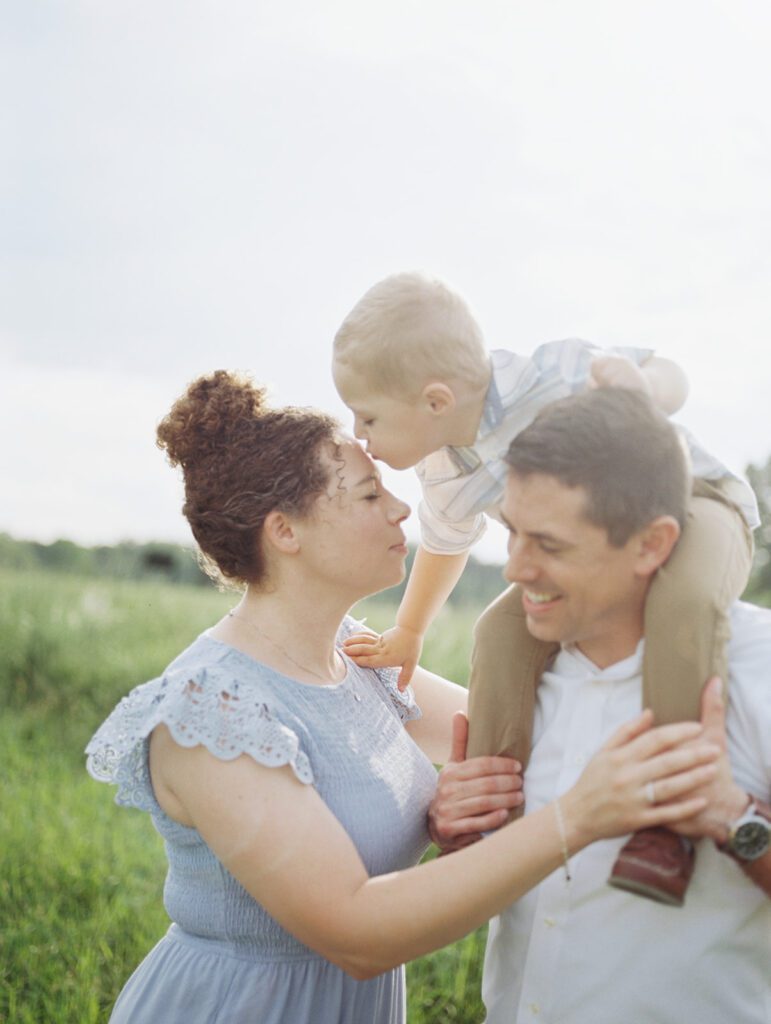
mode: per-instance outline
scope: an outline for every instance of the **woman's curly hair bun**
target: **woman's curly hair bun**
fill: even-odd
[[[194,381],[157,427],[157,446],[166,451],[169,462],[185,469],[195,461],[206,460],[223,449],[228,443],[229,434],[240,429],[244,423],[259,417],[265,405],[266,390],[253,384],[247,376],[220,370]]]
[[[316,410],[290,407],[273,409],[266,404],[266,391],[244,375],[219,370],[193,381],[157,427],[156,444],[165,452],[170,463],[183,469],[186,501],[183,510],[203,555],[205,568],[221,582],[222,578],[241,584],[261,582],[266,572],[259,534],[267,514],[277,508],[293,514],[306,514],[316,496],[326,488],[329,472],[321,457],[322,446],[338,444],[338,423],[331,417]],[[213,562],[219,574],[209,570]]]

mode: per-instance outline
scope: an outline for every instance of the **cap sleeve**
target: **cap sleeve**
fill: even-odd
[[[377,680],[379,687],[384,699],[394,710],[403,724],[422,717],[422,712],[415,700],[412,688],[408,686],[404,691],[399,690],[397,683],[399,673],[397,668],[386,667],[378,669],[360,669],[361,672],[373,675]],[[351,616],[345,616],[337,636],[338,642],[342,642],[349,636],[361,631],[370,629],[363,622],[357,620]]]
[[[86,748],[88,773],[95,779],[117,785],[116,803],[151,811],[156,806],[147,765],[147,739],[158,724],[166,725],[176,743],[187,748],[202,745],[217,759],[228,761],[247,753],[259,764],[271,767],[289,765],[300,782],[310,785],[314,780],[311,766],[295,731],[280,721],[276,710],[255,685],[242,685],[220,666],[182,673],[170,672],[135,689],[120,702],[94,735]]]

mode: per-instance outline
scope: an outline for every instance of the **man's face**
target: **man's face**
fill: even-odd
[[[642,536],[636,533],[621,549],[610,545],[606,530],[586,519],[587,494],[583,487],[570,488],[551,476],[540,473],[522,477],[510,472],[501,511],[509,532],[506,578],[521,585],[524,591],[523,603],[529,630],[537,639],[575,645],[599,667],[605,667],[632,654],[643,632],[643,613],[648,577],[638,572]]]

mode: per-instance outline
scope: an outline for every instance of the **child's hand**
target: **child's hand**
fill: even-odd
[[[343,650],[358,666],[370,668],[397,667],[401,668],[398,680],[398,688],[403,691],[409,683],[416,667],[422,650],[423,638],[421,634],[401,626],[395,626],[380,635],[368,632],[361,633],[350,636],[343,642]]]
[[[618,355],[604,355],[592,359],[589,382],[589,388],[614,387],[619,387],[642,392],[651,396],[651,385],[649,379],[639,366],[626,357]]]

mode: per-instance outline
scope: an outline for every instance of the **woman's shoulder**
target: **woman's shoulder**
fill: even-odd
[[[290,765],[300,782],[313,783],[313,773],[298,732],[284,706],[274,672],[244,654],[204,634],[174,660],[160,676],[135,688],[121,700],[96,732],[86,748],[88,772],[97,780],[117,784],[116,802],[150,810],[154,805],[146,766],[146,743],[156,726],[164,723],[176,743],[187,748],[202,745],[219,760],[232,760],[246,753],[265,766]]]

